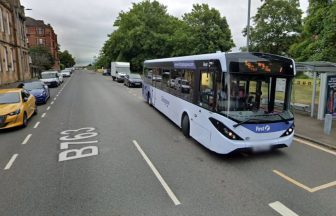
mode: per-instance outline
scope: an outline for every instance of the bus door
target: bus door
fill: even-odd
[[[209,117],[211,117],[212,112],[215,101],[214,84],[214,75],[213,71],[209,70],[204,70],[200,69],[199,88],[199,96],[197,102],[198,107],[193,110],[193,115],[192,117],[194,121],[194,138],[202,143],[210,143],[210,131],[208,121],[209,123]]]

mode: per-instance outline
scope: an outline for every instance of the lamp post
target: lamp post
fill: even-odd
[[[246,48],[248,53],[249,51],[249,46],[250,40],[249,42],[250,32],[250,12],[251,4],[251,0],[248,0],[248,9],[247,24],[247,43]]]

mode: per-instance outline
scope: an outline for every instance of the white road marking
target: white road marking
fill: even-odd
[[[22,143],[22,145],[25,145],[29,140],[32,135],[33,134],[28,134],[27,136]]]
[[[57,99],[55,96],[54,101]]]
[[[34,127],[35,128],[37,128],[39,126],[40,122],[37,122]]]
[[[51,104],[52,106],[54,103],[54,101],[52,101]]]
[[[16,158],[17,158],[18,154],[14,154],[9,161],[4,169],[5,170],[6,170],[10,169]]]
[[[167,193],[174,203],[175,205],[179,205],[181,204],[180,202],[175,195],[168,185],[162,177],[158,171],[147,156],[135,139],[133,142],[137,149],[140,153],[157,178],[162,185],[164,189],[165,189]]]
[[[336,156],[336,152],[332,150],[326,148],[312,143],[298,138],[294,138],[294,140],[298,142],[309,146],[320,150],[331,154],[335,156]]]
[[[41,117],[42,118],[44,118],[46,115],[46,113],[43,113]]]
[[[284,179],[293,184],[311,193],[312,193],[325,189],[336,186],[336,181],[331,182],[318,186],[311,188],[296,180],[290,177],[279,171],[275,170],[272,171]]]
[[[284,216],[300,216],[294,212],[281,203],[282,202],[277,201],[269,204],[270,207],[281,215]]]
[[[48,106],[46,110],[50,110],[50,106]]]

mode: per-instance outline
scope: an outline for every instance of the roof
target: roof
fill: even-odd
[[[0,89],[0,93],[8,93],[19,92],[17,93],[21,92],[22,89],[20,88],[9,88],[7,89]]]
[[[215,53],[196,55],[187,56],[177,57],[167,58],[150,60],[146,60],[144,63],[152,63],[167,62],[171,62],[188,61],[192,61],[197,60],[195,61],[202,60],[210,60],[217,59],[219,60],[221,64],[222,70],[226,71],[225,53],[223,52],[217,52],[219,53]]]
[[[26,17],[26,21],[25,22],[26,26],[38,26],[45,27],[49,27],[49,26],[45,24],[43,20],[36,20],[30,17]]]
[[[304,71],[319,72],[323,73],[330,72],[336,72],[336,63],[329,62],[323,61],[315,61],[311,62],[296,62],[296,70],[299,71]]]

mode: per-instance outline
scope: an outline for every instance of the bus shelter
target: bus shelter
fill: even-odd
[[[327,62],[323,61],[315,61],[313,62],[296,62],[296,72],[309,72],[313,73],[313,89],[312,96],[310,113],[311,117],[314,117],[315,107],[315,102],[317,86],[317,77],[320,76],[320,91],[317,116],[318,120],[323,120],[326,113],[333,114],[333,118],[336,118],[336,63]]]

